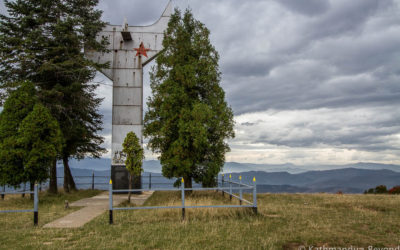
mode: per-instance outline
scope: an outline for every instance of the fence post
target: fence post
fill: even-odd
[[[253,185],[254,183],[253,190],[253,210],[256,215],[257,213],[257,199],[256,195],[257,197],[256,186],[256,179],[254,176],[253,181]]]
[[[26,187],[26,183],[24,183],[23,193],[21,195],[23,199],[25,196]]]
[[[232,200],[232,186],[231,177],[231,173],[229,176],[229,188],[230,200]]]
[[[1,195],[1,199],[4,200],[5,194],[4,195],[5,191],[5,185],[3,185],[3,190],[2,191],[3,193]]]
[[[109,224],[113,224],[113,192],[112,185],[112,181],[110,178],[109,185]]]
[[[92,190],[94,190],[94,171],[92,171]]]
[[[242,188],[242,177],[240,174],[239,179],[239,184],[240,182],[239,188]],[[240,196],[240,205],[242,205],[242,189],[239,190]]]
[[[37,226],[38,224],[38,203],[39,199],[38,194],[38,185],[39,184],[35,183],[34,188],[34,225]]]
[[[184,182],[184,178],[182,177],[181,181],[182,183],[181,188],[182,204],[182,220],[185,220],[185,193]]]
[[[151,173],[149,173],[149,189],[151,189]]]
[[[223,190],[224,186],[224,174],[222,174],[222,196],[224,196],[224,188]]]
[[[215,190],[217,194],[218,192],[219,184],[219,180],[218,175],[217,173],[216,180],[216,188],[218,189]]]

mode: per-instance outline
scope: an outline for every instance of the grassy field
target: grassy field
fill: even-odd
[[[75,229],[43,229],[43,225],[72,211],[64,209],[64,199],[71,201],[96,194],[92,191],[82,191],[65,196],[61,195],[55,196],[43,195],[40,199],[39,227],[33,227],[32,214],[0,214],[0,249],[55,249],[59,248],[76,249],[226,249],[298,249],[302,246],[308,246],[351,247],[397,247],[400,243],[400,196],[378,195],[295,194],[258,194],[259,214],[255,215],[248,209],[186,209],[186,220],[182,222],[180,209],[123,211],[114,211],[114,225],[108,225],[108,212],[98,217],[81,228]],[[207,192],[205,193],[193,193],[188,199],[187,204],[215,204],[230,203],[229,199],[222,197],[220,193]],[[181,205],[180,194],[173,192],[156,192],[144,205]],[[21,208],[30,207],[32,203],[27,198],[9,197],[4,201],[0,201],[0,209]]]

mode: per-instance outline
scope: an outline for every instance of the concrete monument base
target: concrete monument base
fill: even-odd
[[[113,189],[117,190],[120,189],[129,189],[129,173],[125,166],[122,166],[118,165],[116,166],[112,166],[111,169],[111,177],[112,181]],[[132,182],[132,189],[141,189],[142,187],[141,176],[137,176],[139,177],[133,177]],[[142,192],[131,192],[136,194],[140,194]]]

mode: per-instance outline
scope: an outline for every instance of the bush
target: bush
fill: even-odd
[[[370,189],[364,191],[364,194],[384,194],[388,193],[387,187],[384,185],[379,185],[374,188],[370,188]]]
[[[384,185],[380,185],[375,188],[375,193],[378,194],[383,194],[388,192],[387,189],[388,188]]]
[[[390,194],[400,194],[400,186],[396,186],[392,188],[387,192]]]

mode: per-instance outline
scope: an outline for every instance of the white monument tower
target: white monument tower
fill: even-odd
[[[108,25],[97,35],[99,40],[103,38],[108,39],[109,43],[108,48],[110,53],[102,53],[95,51],[85,51],[86,56],[93,61],[100,63],[110,62],[110,68],[100,71],[113,82],[112,121],[112,147],[111,145],[112,173],[113,179],[117,186],[127,187],[127,175],[124,164],[125,160],[125,156],[122,152],[122,144],[128,132],[134,131],[143,143],[142,133],[143,127],[143,66],[153,60],[162,49],[163,33],[167,27],[172,11],[172,4],[170,0],[159,20],[152,25],[146,26],[128,26],[125,18],[123,25]]]

